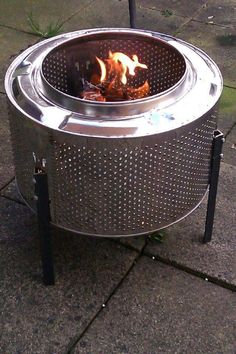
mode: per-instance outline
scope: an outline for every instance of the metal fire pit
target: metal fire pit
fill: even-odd
[[[192,212],[202,200],[208,188],[211,168],[212,144],[216,122],[215,107],[222,90],[222,77],[215,63],[203,52],[192,45],[170,36],[149,31],[125,29],[100,29],[98,30],[84,30],[61,35],[37,44],[18,56],[8,69],[5,82],[6,91],[10,104],[10,123],[18,188],[25,201],[32,209],[36,210],[35,187],[32,178],[35,172],[47,174],[50,204],[51,223],[61,228],[88,235],[99,236],[131,236],[150,233],[177,222]],[[98,102],[83,100],[75,96],[78,83],[78,76],[82,74],[86,78],[95,62],[95,57],[106,58],[109,50],[121,51],[130,56],[137,54],[140,61],[149,67],[129,83],[136,87],[148,79],[150,86],[150,96],[146,98],[120,102]]]

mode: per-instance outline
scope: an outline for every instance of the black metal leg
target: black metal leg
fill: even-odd
[[[129,0],[129,7],[130,23],[130,27],[132,28],[136,28],[136,5],[135,0]]]
[[[43,280],[45,285],[52,285],[55,283],[54,276],[53,258],[52,251],[51,233],[50,226],[50,213],[49,196],[48,189],[47,174],[41,171],[34,174],[35,182],[35,191],[37,202],[37,211],[39,232],[41,244],[42,265],[43,271]]]
[[[206,222],[205,227],[205,231],[203,239],[203,243],[206,243],[210,241],[212,236],[214,217],[216,200],[218,181],[220,167],[220,163],[222,155],[222,147],[224,140],[223,134],[217,129],[214,133],[212,149],[211,166],[209,188],[209,192],[207,210]]]

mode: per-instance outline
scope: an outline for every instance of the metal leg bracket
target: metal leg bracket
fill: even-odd
[[[135,0],[129,0],[129,10],[130,24],[130,28],[136,28],[136,5]]]
[[[43,280],[45,285],[52,285],[55,283],[54,276],[53,257],[52,250],[52,246],[50,224],[50,206],[48,188],[47,174],[41,170],[36,169],[36,173],[34,174],[35,190],[35,197],[37,201],[37,211],[39,232],[41,244],[42,265],[43,271]]]
[[[219,174],[220,168],[220,163],[222,156],[222,147],[225,139],[224,138],[223,133],[218,130],[215,130],[214,133],[212,147],[211,166],[210,175],[209,188],[209,192],[207,210],[206,220],[205,227],[205,231],[203,239],[203,243],[206,243],[210,241],[212,236],[214,217],[217,191]]]

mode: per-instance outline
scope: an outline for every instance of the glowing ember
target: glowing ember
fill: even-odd
[[[118,52],[113,53],[109,50],[109,56],[104,61],[97,57],[96,58],[100,68],[100,77],[95,74],[91,75],[90,82],[87,82],[83,92],[82,91],[81,97],[85,99],[99,101],[112,101],[131,100],[146,97],[149,93],[149,85],[147,81],[139,87],[131,87],[127,85],[129,75],[132,76],[138,75],[137,68],[143,69],[147,69],[147,65],[139,62],[137,55],[133,55],[132,59],[124,53]]]

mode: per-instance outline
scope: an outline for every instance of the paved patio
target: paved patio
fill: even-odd
[[[162,244],[143,237],[119,240],[88,238],[55,231],[53,237],[55,256],[56,286],[46,287],[42,284],[38,236],[36,218],[23,203],[16,191],[6,104],[3,80],[6,69],[15,55],[39,40],[26,23],[27,12],[31,11],[43,27],[60,18],[64,21],[63,31],[72,31],[80,28],[129,26],[127,0],[83,0],[29,1],[3,0],[0,4],[0,138],[1,144],[0,169],[0,354],[64,354],[68,353],[91,354],[160,354],[171,353],[234,354],[236,346],[236,220],[236,76],[235,72],[236,54],[236,0],[199,0],[191,1],[159,0],[137,0],[137,27],[175,35],[205,50],[218,64],[224,76],[224,89],[220,105],[218,127],[225,133],[224,156],[221,166],[213,239],[211,243],[205,245],[201,243],[204,227],[206,201],[188,218],[165,230],[165,238]]]

